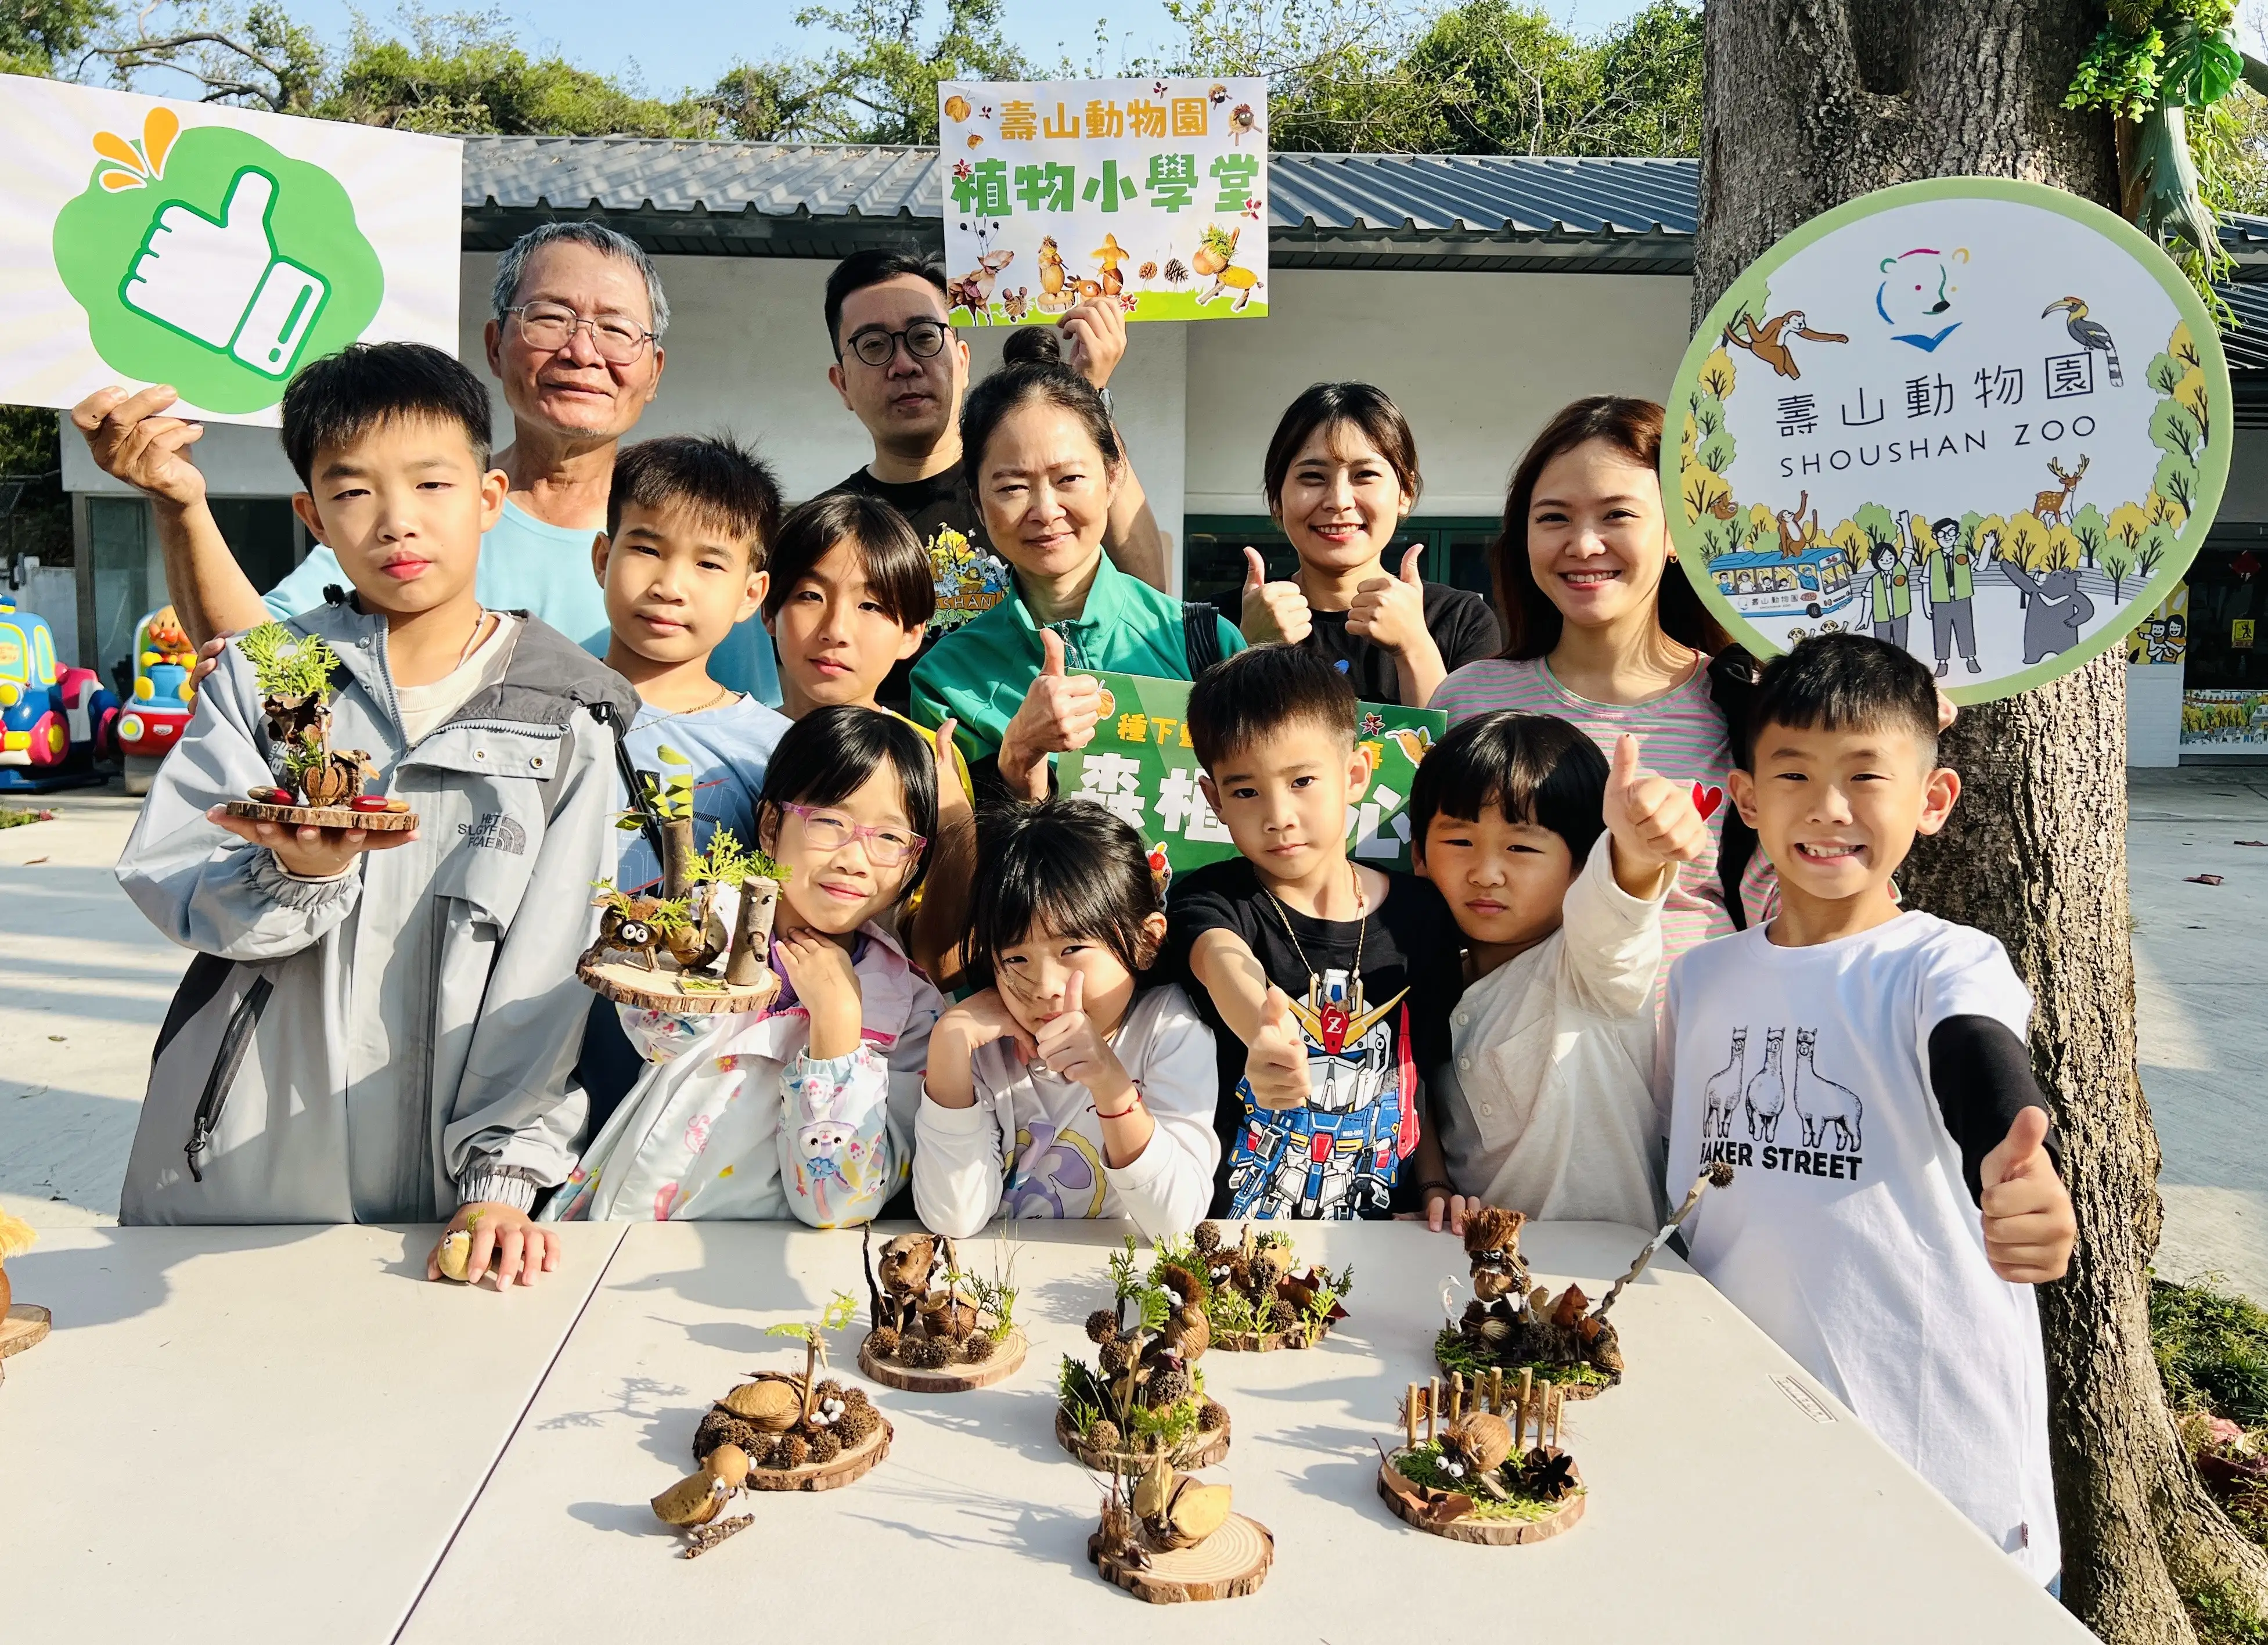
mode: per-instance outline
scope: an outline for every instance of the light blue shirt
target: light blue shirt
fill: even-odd
[[[602,659],[608,648],[609,631],[603,589],[590,569],[593,530],[556,526],[538,520],[507,499],[499,522],[482,536],[475,583],[477,599],[488,608],[528,611]],[[737,626],[711,655],[708,668],[719,684],[775,706],[781,699],[770,639],[756,616]],[[315,543],[298,567],[263,597],[270,615],[284,620],[322,603],[326,586],[345,586],[348,581],[330,549]]]
[[[737,703],[710,710],[672,714],[643,705],[625,741],[633,768],[666,779],[684,773],[693,777],[696,851],[705,851],[711,836],[718,826],[730,827],[743,845],[755,845],[755,809],[771,752],[792,723],[777,712],[746,697]],[[615,886],[629,892],[644,889],[659,882],[662,870],[641,830],[621,831]],[[688,762],[683,766],[660,758],[665,746]]]

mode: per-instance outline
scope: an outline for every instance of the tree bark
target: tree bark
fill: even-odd
[[[2035,996],[2034,1066],[2055,1112],[2080,1230],[2070,1275],[2038,1291],[2048,1358],[2051,1444],[2069,1607],[2104,1640],[2120,1645],[2192,1641],[2178,1590],[2220,1589],[2268,1612],[2268,1562],[2207,1496],[2175,1430],[2150,1346],[2146,1267],[2159,1236],[2158,1149],[2138,1074],[2127,886],[2123,656],[2117,651],[2048,688],[1962,712],[1940,757],[1962,775],[1964,793],[1944,834],[1919,844],[1899,879],[1911,903],[1998,936]],[[2066,0],[1714,0],[1706,10],[1701,210],[1693,310],[1697,323],[1735,277],[1778,238],[1839,203],[1883,186],[1933,176],[1982,173],[2042,182],[2117,209],[2118,176],[2110,122],[2061,107],[2063,92],[2101,20],[2099,6]]]

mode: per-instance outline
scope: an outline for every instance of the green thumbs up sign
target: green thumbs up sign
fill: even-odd
[[[328,287],[319,275],[276,255],[267,222],[277,189],[273,176],[249,167],[236,173],[217,221],[185,203],[168,203],[156,216],[121,295],[127,306],[270,377],[285,377],[322,306]]]
[[[276,404],[296,368],[357,340],[376,317],[385,290],[383,266],[357,222],[354,202],[329,171],[285,155],[240,129],[194,125],[131,178],[113,163],[95,166],[86,190],[56,215],[52,242],[58,274],[86,314],[91,341],[107,365],[126,380],[173,384],[195,410],[222,414],[259,412]]]

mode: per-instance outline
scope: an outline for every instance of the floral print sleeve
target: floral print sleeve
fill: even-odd
[[[704,1034],[733,1019],[711,1014],[679,1014],[621,1004],[617,1009],[625,1035],[644,1061],[657,1065],[673,1061],[701,1039]]]
[[[872,1044],[865,1044],[845,1057],[817,1060],[800,1051],[784,1066],[782,1081],[785,1109],[778,1133],[781,1184],[799,1219],[821,1228],[869,1221],[878,1214],[905,1174],[888,1130],[889,1066],[882,1053]]]

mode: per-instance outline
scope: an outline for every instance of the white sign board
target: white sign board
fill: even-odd
[[[942,83],[939,86],[948,300],[960,324],[1054,321],[1084,298],[1115,297],[1132,321],[1265,317],[1267,311],[1267,82],[1262,77],[1165,78],[1042,83]]]
[[[2111,213],[2052,188],[2000,180],[1954,177],[1882,189],[1815,218],[1777,244],[1734,284],[1695,336],[1669,400],[1662,475],[1681,564],[1719,618],[1760,657],[1786,650],[1808,634],[1856,630],[1894,641],[1929,663],[1955,702],[1983,701],[2043,684],[2119,643],[2176,586],[2210,527],[2228,467],[2234,419],[2219,333],[2198,297],[2164,253]]]
[[[152,98],[40,79],[0,77],[0,311],[11,316],[11,342],[0,353],[0,401],[66,408],[106,385],[173,384],[181,395],[183,416],[274,426],[284,388],[298,366],[361,340],[413,340],[456,351],[462,145],[450,139]]]

